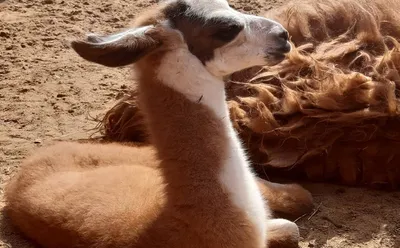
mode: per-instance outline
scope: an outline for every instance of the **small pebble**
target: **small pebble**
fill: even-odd
[[[27,88],[21,88],[23,89],[19,89],[18,92],[21,93],[25,93],[29,91],[29,89]]]
[[[0,37],[10,38],[8,37],[10,37],[10,33],[7,31],[1,31],[0,33]]]
[[[249,11],[253,10],[253,7],[249,6],[244,6],[243,9],[245,11]]]
[[[60,93],[58,95],[57,93],[57,98],[63,98],[67,96],[66,94]]]

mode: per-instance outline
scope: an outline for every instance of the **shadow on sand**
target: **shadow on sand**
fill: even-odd
[[[381,247],[400,247],[400,215],[396,214],[400,205],[400,192],[386,192],[375,190],[356,188],[350,188],[333,185],[311,184],[302,184],[313,193],[316,209],[312,214],[305,216],[296,222],[299,226],[303,240],[313,245],[313,247],[323,247],[327,246],[331,247],[331,239],[340,239],[341,247],[363,247],[364,244],[372,241]]]
[[[8,217],[7,218],[7,213],[6,209],[2,209],[0,212],[0,240],[1,240],[8,245],[13,248],[40,248],[31,242],[23,237],[10,223],[10,221]]]

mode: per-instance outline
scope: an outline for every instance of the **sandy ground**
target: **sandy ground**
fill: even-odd
[[[76,0],[0,0],[0,209],[4,206],[3,189],[8,180],[18,168],[19,162],[38,146],[47,145],[57,140],[71,140],[88,137],[97,123],[93,119],[105,112],[123,92],[129,90],[129,72],[125,69],[110,69],[85,62],[72,52],[67,45],[68,39],[86,32],[110,32],[124,27],[143,8],[156,2],[147,0],[114,0],[110,1]],[[298,221],[302,238],[301,247],[400,247],[400,193],[388,193],[363,189],[353,189],[330,185],[315,185],[309,184],[308,187],[314,195],[317,211],[313,215],[305,216]],[[0,247],[26,248],[32,246],[7,224],[7,218],[0,214]],[[285,1],[263,0],[236,0],[231,2],[233,6],[247,12],[258,13],[274,7]]]

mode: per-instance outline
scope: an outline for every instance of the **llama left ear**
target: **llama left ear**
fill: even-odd
[[[161,40],[158,39],[151,36],[148,31],[152,30],[155,26],[146,26],[138,28],[126,30],[126,31],[110,35],[102,35],[91,34],[87,36],[86,40],[76,40],[71,42],[72,48],[83,58],[89,61],[109,67],[118,67],[128,65],[136,62],[149,53],[161,45]]]

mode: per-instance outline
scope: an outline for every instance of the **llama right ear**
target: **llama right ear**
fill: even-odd
[[[83,58],[89,61],[110,67],[118,67],[128,65],[134,63],[161,45],[161,40],[154,39],[150,36],[148,31],[154,28],[154,26],[146,26],[138,28],[126,30],[126,31],[110,35],[104,35],[104,36],[92,34],[87,36],[86,40],[76,40],[71,42],[72,48]]]

